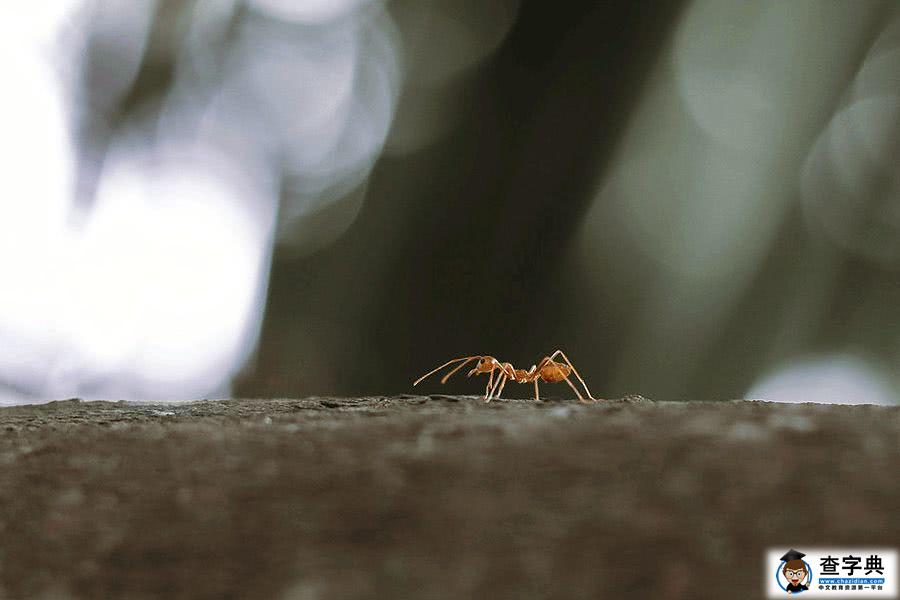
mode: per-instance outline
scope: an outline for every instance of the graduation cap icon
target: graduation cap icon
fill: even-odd
[[[802,559],[806,554],[801,552],[791,549],[783,555],[780,560],[787,562]]]

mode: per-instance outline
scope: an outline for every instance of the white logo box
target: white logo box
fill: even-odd
[[[767,598],[873,598],[896,599],[898,590],[897,580],[898,572],[897,549],[880,547],[819,547],[786,546],[770,548],[766,551],[764,581]],[[781,559],[791,548],[805,554],[803,561],[808,564],[811,575],[805,582],[810,589],[797,593],[789,593],[782,587],[788,585],[781,572],[783,563]],[[823,561],[829,557],[838,562],[834,567],[837,573],[823,572]],[[882,573],[868,568],[878,564]],[[855,564],[856,568],[851,570],[847,568]],[[860,558],[858,564],[852,558]]]

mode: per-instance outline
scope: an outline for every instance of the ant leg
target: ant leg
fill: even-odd
[[[493,392],[492,388],[493,382],[494,373],[492,369],[489,375],[489,379],[485,389],[484,402],[491,402],[491,395]]]
[[[576,394],[580,402],[584,404],[591,404],[591,401],[585,400],[578,390],[566,376],[565,381],[573,390]]]
[[[507,373],[506,375],[505,371],[499,380],[499,386],[496,393],[495,399],[500,399],[503,389],[508,378]]]
[[[535,399],[536,402],[540,402],[538,386],[538,382],[537,379],[534,379]]]
[[[461,364],[466,364],[472,360],[477,359],[482,357],[479,356],[472,356],[468,357],[462,357],[451,360],[438,367],[427,373],[418,379],[413,383],[413,387],[429,376],[454,363],[460,361],[466,361]],[[459,367],[450,373],[457,371]],[[444,379],[442,383],[446,380]]]
[[[492,383],[489,382],[488,389],[486,389],[485,398],[485,402],[490,402],[494,397],[495,392],[499,386],[502,375],[498,375],[496,380]],[[492,377],[494,373],[490,373],[490,377]]]
[[[557,350],[547,359],[551,360],[558,355],[562,357],[571,369],[584,388],[587,394],[588,398],[594,401],[598,401],[599,399],[593,397],[587,385],[580,375],[577,371],[575,367],[569,359],[562,350]]]

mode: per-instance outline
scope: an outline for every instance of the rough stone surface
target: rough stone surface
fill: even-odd
[[[691,403],[655,402],[638,397],[586,406],[567,401],[505,401],[485,404],[475,397],[412,396],[391,398],[213,401],[163,406],[67,401],[38,406],[0,409],[0,598],[468,598],[705,598],[759,598],[762,594],[764,549],[820,545],[897,545],[900,538],[900,407],[791,405],[751,402]]]

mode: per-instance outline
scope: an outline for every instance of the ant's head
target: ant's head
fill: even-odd
[[[492,371],[497,361],[494,357],[488,356],[482,356],[474,369],[479,373],[488,373]]]

